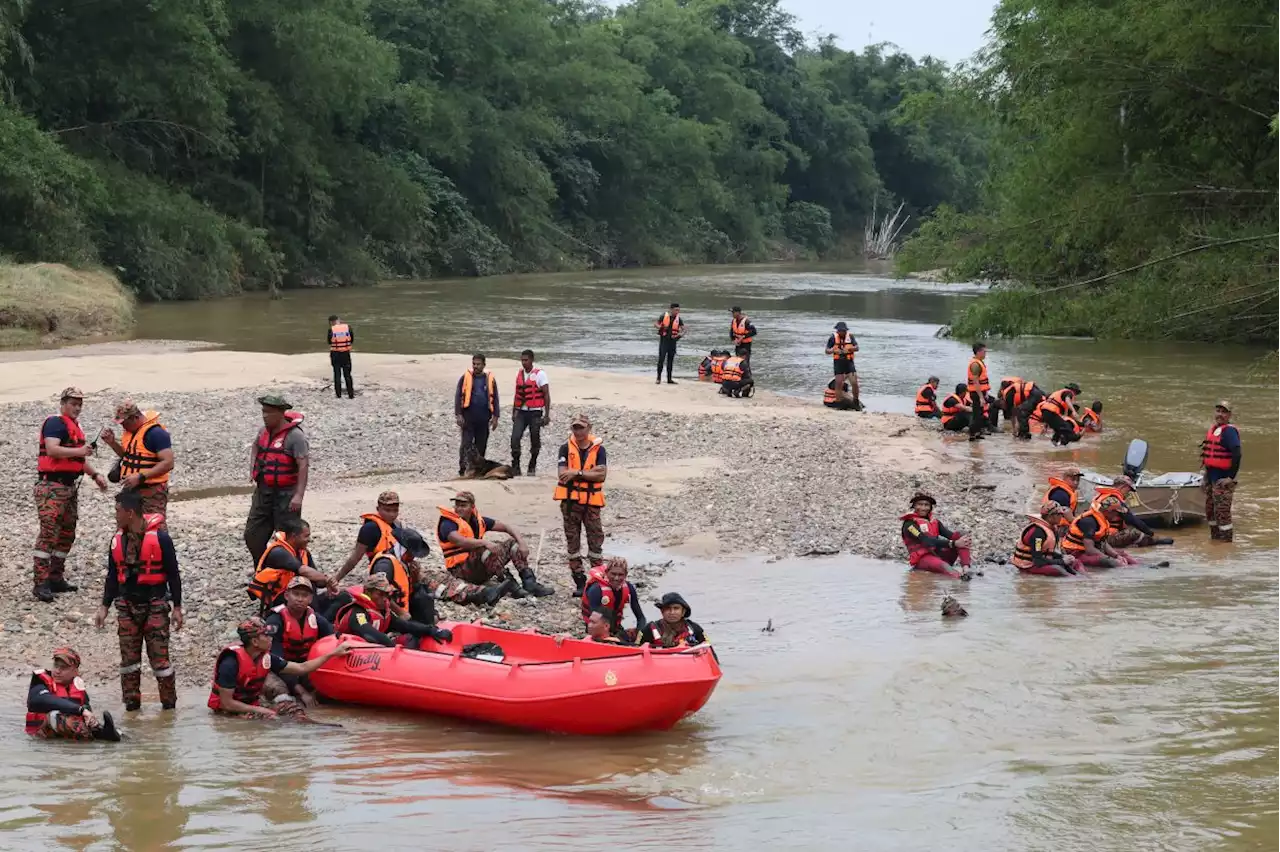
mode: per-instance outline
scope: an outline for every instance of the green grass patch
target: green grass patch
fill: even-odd
[[[125,335],[134,324],[134,298],[113,274],[101,269],[76,269],[56,263],[15,264],[0,262],[0,346],[13,348]]]

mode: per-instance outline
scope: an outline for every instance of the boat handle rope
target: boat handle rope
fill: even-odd
[[[1137,496],[1139,508],[1155,513],[1163,514],[1169,512],[1172,516],[1172,523],[1175,527],[1180,524],[1183,516],[1178,501],[1181,485],[1171,485],[1166,487],[1170,488],[1172,492],[1170,499],[1163,509],[1158,509],[1146,503],[1135,489],[1133,493]]]

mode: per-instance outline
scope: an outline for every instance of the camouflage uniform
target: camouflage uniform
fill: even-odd
[[[36,586],[47,582],[64,580],[65,560],[75,540],[78,517],[78,485],[67,485],[54,481],[40,480],[35,483],[33,494],[39,520],[39,530],[33,551],[34,559],[34,582]]]
[[[144,484],[136,490],[142,501],[142,513],[147,514],[154,514],[167,515],[167,507],[169,496],[168,482],[151,484]],[[167,529],[167,524],[161,524],[160,529]]]
[[[1233,497],[1236,484],[1234,479],[1222,479],[1210,484],[1206,477],[1203,487],[1205,494],[1205,513],[1210,528],[1211,540],[1233,541],[1233,524],[1232,513]]]
[[[528,569],[527,558],[521,553],[515,540],[508,539],[500,542],[500,553],[495,553],[487,549],[473,551],[464,562],[445,571],[435,570],[424,571],[424,582],[436,598],[457,603],[466,603],[469,595],[481,591],[488,579],[504,577],[508,563],[521,572]]]
[[[1124,528],[1108,536],[1105,543],[1116,549],[1124,549],[1134,547],[1146,547],[1155,545],[1154,539],[1150,536],[1133,527],[1125,526]]]
[[[581,532],[585,527],[588,549],[588,558],[593,566],[603,563],[604,533],[601,518],[601,507],[564,500],[561,504],[569,567],[574,578],[585,577],[581,554]]]
[[[91,741],[95,739],[92,729],[82,716],[61,713],[56,710],[48,714],[38,730],[30,735],[44,739],[66,739],[76,741]]]
[[[121,654],[120,675],[123,700],[127,709],[137,709],[141,702],[141,660],[144,641],[149,662],[157,681],[157,687],[162,706],[170,709],[177,703],[175,676],[170,659],[170,603],[165,599],[145,600],[130,600],[122,596],[115,601],[118,617],[118,632]]]

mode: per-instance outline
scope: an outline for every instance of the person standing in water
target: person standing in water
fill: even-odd
[[[861,412],[860,391],[854,358],[859,349],[857,341],[848,330],[848,326],[843,320],[835,325],[833,334],[828,337],[825,352],[833,358],[833,372],[838,386],[841,379],[850,384],[853,398],[853,409]]]
[[[1212,540],[1229,542],[1233,540],[1232,506],[1236,480],[1242,457],[1242,445],[1237,427],[1230,423],[1231,407],[1225,399],[1215,406],[1214,421],[1201,444],[1201,459],[1204,470],[1203,488],[1205,493],[1205,510]]]
[[[656,321],[654,325],[659,338],[659,349],[657,371],[657,383],[662,384],[662,373],[665,366],[667,384],[675,384],[672,376],[673,364],[677,349],[678,340],[684,335],[684,321],[680,315],[680,307],[678,303],[673,302],[666,313]]]
[[[351,327],[336,315],[329,315],[329,326],[327,339],[330,350],[330,359],[333,372],[333,385],[336,398],[341,398],[343,379],[345,382],[348,398],[353,400],[354,394],[352,374],[352,359],[351,354],[354,341],[354,335]]]

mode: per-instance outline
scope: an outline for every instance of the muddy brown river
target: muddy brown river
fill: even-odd
[[[1197,446],[1219,397],[1232,400],[1245,445],[1233,545],[1210,545],[1204,527],[1177,532],[1171,568],[1102,572],[1080,582],[1017,577],[994,565],[970,585],[906,574],[900,565],[849,557],[678,564],[659,585],[684,592],[718,648],[725,676],[707,708],[669,733],[601,740],[530,735],[386,712],[326,710],[344,729],[326,730],[209,719],[202,695],[188,689],[179,713],[128,720],[132,741],[117,748],[30,742],[21,732],[18,684],[5,691],[7,724],[0,731],[0,849],[542,850],[553,849],[1054,850],[1273,850],[1277,848],[1277,384],[1275,356],[1259,350],[1194,344],[1028,340],[993,344],[990,373],[1081,384],[1084,400],[1103,399],[1107,432],[1067,451],[997,439],[951,447],[960,456],[1016,452],[1034,474],[1067,461],[1114,474],[1130,437],[1151,443],[1151,470],[1196,470]],[[322,352],[327,314],[339,313],[356,328],[356,381],[360,352],[482,352],[509,357],[530,345],[544,362],[633,372],[653,369],[652,322],[670,300],[682,302],[690,329],[676,371],[691,376],[699,354],[726,341],[729,304],[742,304],[761,331],[752,360],[762,387],[818,397],[829,369],[821,348],[835,320],[845,319],[860,340],[859,371],[870,407],[903,412],[929,372],[957,382],[969,353],[964,343],[934,337],[970,288],[915,286],[821,270],[747,268],[427,282],[143,308],[140,337],[207,340],[240,348]],[[944,589],[960,597],[971,617],[944,624],[936,609]],[[663,554],[633,544],[626,555],[653,558]]]

